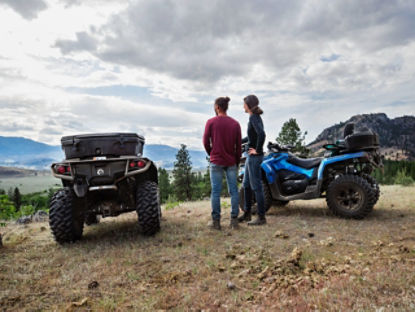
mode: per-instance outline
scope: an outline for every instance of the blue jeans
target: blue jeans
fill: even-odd
[[[244,178],[243,182],[245,203],[244,201],[244,209],[247,213],[251,211],[252,199],[252,190],[255,194],[258,209],[257,212],[259,216],[265,216],[264,195],[263,196],[262,177],[261,164],[263,161],[263,155],[249,155],[246,160]]]
[[[210,166],[210,176],[212,189],[211,196],[212,215],[212,219],[216,220],[220,220],[221,212],[220,201],[220,197],[222,190],[222,186],[223,172],[225,172],[227,181],[229,194],[231,195],[231,208],[232,206],[231,215],[232,218],[237,217],[239,212],[239,198],[237,184],[237,177],[238,169],[236,165],[228,167],[218,165],[211,163]]]

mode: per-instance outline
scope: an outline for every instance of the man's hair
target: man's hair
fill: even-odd
[[[259,102],[258,98],[254,95],[248,95],[248,96],[244,98],[244,101],[252,112],[254,114],[260,115],[264,113],[263,112],[261,108],[259,108]]]
[[[215,100],[215,105],[217,105],[220,109],[221,111],[226,112],[228,109],[230,98],[228,97],[220,97]]]

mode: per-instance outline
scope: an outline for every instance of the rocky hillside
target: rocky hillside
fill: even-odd
[[[356,130],[366,128],[373,130],[379,135],[382,155],[383,153],[387,159],[415,159],[415,116],[406,116],[390,119],[385,113],[379,113],[377,114],[366,114],[353,116],[348,120],[339,124],[337,124],[326,129],[317,137],[315,141],[311,142],[308,146],[314,154],[321,154],[323,145],[325,144],[334,142],[338,139],[342,138],[345,125],[350,122],[355,123]]]

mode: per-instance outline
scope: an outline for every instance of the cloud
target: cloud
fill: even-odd
[[[403,46],[413,41],[415,32],[415,8],[408,2],[374,1],[333,1],[328,4],[321,1],[263,1],[259,3],[252,1],[212,1],[208,3],[185,0],[179,1],[135,1],[124,11],[114,16],[103,26],[87,33],[78,33],[76,40],[58,40],[56,44],[64,54],[77,51],[88,51],[105,62],[148,69],[158,73],[162,73],[178,79],[203,81],[207,83],[217,82],[226,77],[246,77],[249,81],[249,76],[256,65],[261,65],[276,76],[287,75],[296,76],[294,68],[305,68],[321,60],[336,60],[344,51],[346,59],[354,55],[354,51],[364,54],[378,52],[391,47]],[[363,69],[357,61],[356,70]],[[368,59],[361,59],[361,63],[365,64]]]
[[[24,18],[29,20],[37,18],[39,12],[43,11],[43,10],[47,9],[47,5],[45,1],[43,0],[3,0],[1,4],[7,5],[10,7]]]

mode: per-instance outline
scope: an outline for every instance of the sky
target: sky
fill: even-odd
[[[231,97],[229,114],[240,122],[245,133],[248,117],[243,110],[243,98],[249,94],[257,94],[264,113],[263,118],[268,140],[274,140],[285,120],[296,118],[302,130],[308,130],[306,141],[311,142],[323,129],[357,114],[385,112],[390,118],[415,114],[415,1],[365,0],[292,0],[288,1],[270,0],[253,1],[239,0],[208,1],[176,0],[119,1],[106,0],[0,0],[0,136],[21,136],[58,146],[62,135],[98,132],[136,132],[145,136],[148,144],[164,144],[177,147],[182,143],[193,149],[203,149],[201,139],[206,121],[214,115],[213,104],[217,96]]]

